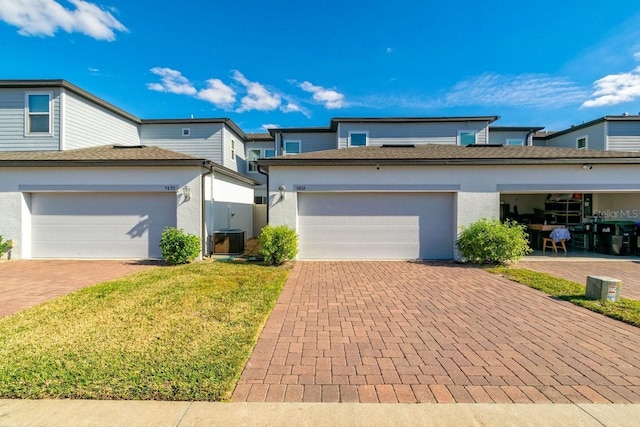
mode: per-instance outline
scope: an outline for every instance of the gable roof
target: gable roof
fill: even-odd
[[[467,146],[436,144],[426,144],[414,146],[401,145],[391,146],[373,146],[344,148],[290,155],[259,160],[258,164],[262,166],[329,166],[346,165],[350,166],[367,165],[493,165],[518,164],[561,164],[600,163],[614,164],[633,163],[640,164],[640,152],[628,152],[585,150],[550,147],[496,145],[471,145]]]

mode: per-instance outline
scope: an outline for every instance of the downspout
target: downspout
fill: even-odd
[[[266,220],[267,224],[269,224],[269,174],[265,171],[267,170],[263,170],[261,166],[258,166],[257,169],[258,172],[266,177],[267,201]]]
[[[208,249],[209,242],[208,241],[206,218],[206,176],[213,176],[213,167],[211,162],[207,161],[203,163],[203,167],[209,170],[201,175],[201,200],[202,206],[201,213],[202,233],[203,237],[204,247],[203,256],[205,252],[209,252]]]
[[[530,130],[527,134],[525,138],[527,147],[528,146],[532,146],[532,137],[535,132],[534,130]]]

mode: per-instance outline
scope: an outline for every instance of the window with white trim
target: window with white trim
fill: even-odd
[[[236,154],[235,151],[235,140],[231,140],[231,159],[235,159]]]
[[[476,144],[476,132],[474,131],[473,131],[462,130],[458,131],[458,145],[462,145],[463,146]]]
[[[182,128],[182,136],[185,137],[189,137],[191,133],[190,132],[190,128]]]
[[[284,154],[300,154],[301,152],[301,141],[297,140],[292,140],[286,141],[285,139],[284,144]]]
[[[26,92],[25,109],[25,135],[52,135],[52,101],[51,103],[52,93],[40,93]]]
[[[576,139],[576,145],[577,149],[587,149],[588,143],[588,138],[587,136],[583,136]]]
[[[368,141],[368,134],[367,132],[359,131],[351,131],[353,132],[349,132],[349,137],[348,146],[352,147],[361,146],[366,146]]]
[[[248,171],[254,173],[258,172],[257,162],[258,160],[261,156],[261,150],[259,149],[250,149],[248,152]]]
[[[524,144],[524,140],[522,139],[507,139],[506,142],[507,145],[519,146],[523,146]]]
[[[264,152],[264,157],[267,158],[275,157],[275,149],[265,149]]]

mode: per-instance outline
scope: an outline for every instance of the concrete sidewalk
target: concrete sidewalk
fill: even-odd
[[[640,418],[640,405],[562,404],[467,404],[463,403],[445,404],[287,403],[226,403],[192,402],[117,401],[75,400],[0,400],[0,426],[78,426],[180,426],[350,426],[486,426],[551,426],[560,425],[564,427],[581,426],[637,426]]]
[[[582,426],[637,426],[640,419],[640,405],[608,404],[359,404],[299,403],[231,403],[186,402],[59,400],[0,400],[0,426],[97,426],[272,426],[446,426],[561,426],[565,427]]]

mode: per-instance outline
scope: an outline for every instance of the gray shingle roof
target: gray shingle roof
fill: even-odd
[[[59,163],[87,163],[142,162],[183,165],[188,164],[201,165],[205,160],[184,154],[156,147],[138,146],[108,145],[81,149],[58,151],[32,151],[0,152],[0,165],[7,165],[7,163],[18,166],[23,164],[38,163],[54,164]]]
[[[550,147],[486,145],[463,146],[438,144],[425,144],[414,146],[374,146],[337,149],[284,156],[260,160],[259,164],[264,166],[343,165],[384,164],[405,165],[434,164],[542,164],[583,163],[640,163],[640,152],[627,152],[584,150]]]

